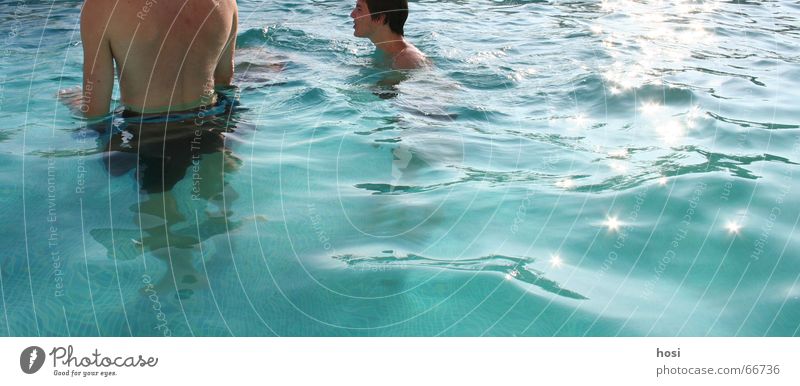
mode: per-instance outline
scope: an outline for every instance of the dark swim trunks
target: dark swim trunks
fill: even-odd
[[[233,131],[234,127],[230,122],[231,105],[230,100],[222,95],[213,107],[172,113],[167,115],[143,114],[127,110],[123,111],[121,115],[122,119],[116,119],[109,139],[106,156],[104,162],[110,173],[115,176],[124,174],[133,169],[138,169],[137,177],[140,190],[145,193],[157,193],[169,191],[186,176],[186,172],[190,167],[199,165],[203,155],[226,151],[224,133]]]
[[[225,92],[215,91],[214,94],[215,103],[208,106],[204,106],[188,110],[153,113],[143,113],[128,109],[121,110],[121,117],[127,119],[137,118],[149,123],[169,121],[180,121],[199,117],[201,119],[213,116],[218,116],[231,113],[234,107],[239,105],[235,98],[230,96]]]

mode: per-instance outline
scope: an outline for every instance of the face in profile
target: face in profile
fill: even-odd
[[[354,36],[359,37],[370,37],[381,24],[378,20],[378,22],[372,20],[371,13],[365,0],[357,0],[356,4],[350,15],[354,22]]]

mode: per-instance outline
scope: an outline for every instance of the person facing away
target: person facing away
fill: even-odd
[[[382,52],[390,59],[392,68],[401,70],[422,68],[431,64],[424,54],[404,38],[404,25],[408,17],[408,0],[357,0],[356,4],[350,15],[354,22],[354,36],[370,39],[375,45]]]
[[[190,110],[216,103],[215,87],[230,86],[233,76],[233,59],[238,21],[238,10],[235,0],[198,0],[180,1],[158,0],[128,0],[124,1],[86,0],[82,10],[80,26],[84,53],[83,84],[80,111],[88,118],[108,115],[113,87],[115,66],[120,85],[121,102],[127,111],[146,114]]]
[[[168,263],[168,271],[156,288],[175,288],[180,297],[190,296],[192,290],[202,288],[205,282],[204,275],[196,270],[194,262],[203,241],[229,230],[231,211],[223,209],[238,196],[224,175],[238,168],[237,158],[225,144],[225,133],[235,130],[227,108],[234,104],[222,93],[216,94],[215,88],[231,86],[234,70],[233,61],[238,21],[238,12],[235,0],[85,0],[81,16],[81,36],[84,51],[83,86],[77,101],[71,92],[61,93],[71,108],[79,107],[81,113],[92,121],[101,117],[104,124],[88,126],[101,133],[98,143],[104,151],[103,163],[111,175],[118,176],[134,171],[141,196],[132,208],[135,228],[131,238],[133,244],[116,244],[113,237],[114,232],[127,232],[124,227],[108,232],[99,229],[91,235],[116,256],[115,248],[130,246],[140,253],[147,251]],[[115,74],[119,80],[121,103],[124,107],[122,122],[110,122],[114,130],[105,122],[109,112]],[[183,213],[178,203],[197,205],[194,213]],[[205,221],[192,224],[198,213]],[[207,108],[217,103],[220,108]]]

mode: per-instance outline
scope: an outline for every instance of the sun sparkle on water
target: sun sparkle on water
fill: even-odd
[[[608,217],[604,224],[608,229],[610,231],[618,231],[622,224],[622,222],[615,216],[611,217]]]
[[[728,231],[730,233],[734,235],[738,235],[742,229],[742,225],[739,223],[735,221],[728,221],[725,227]]]

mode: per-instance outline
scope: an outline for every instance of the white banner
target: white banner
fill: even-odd
[[[2,385],[99,384],[130,385],[179,383],[183,385],[232,385],[236,384],[315,385],[319,384],[348,385],[481,385],[498,384],[531,385],[556,382],[560,384],[681,385],[800,385],[798,357],[800,340],[793,338],[172,338],[3,338],[0,347],[0,381]]]

